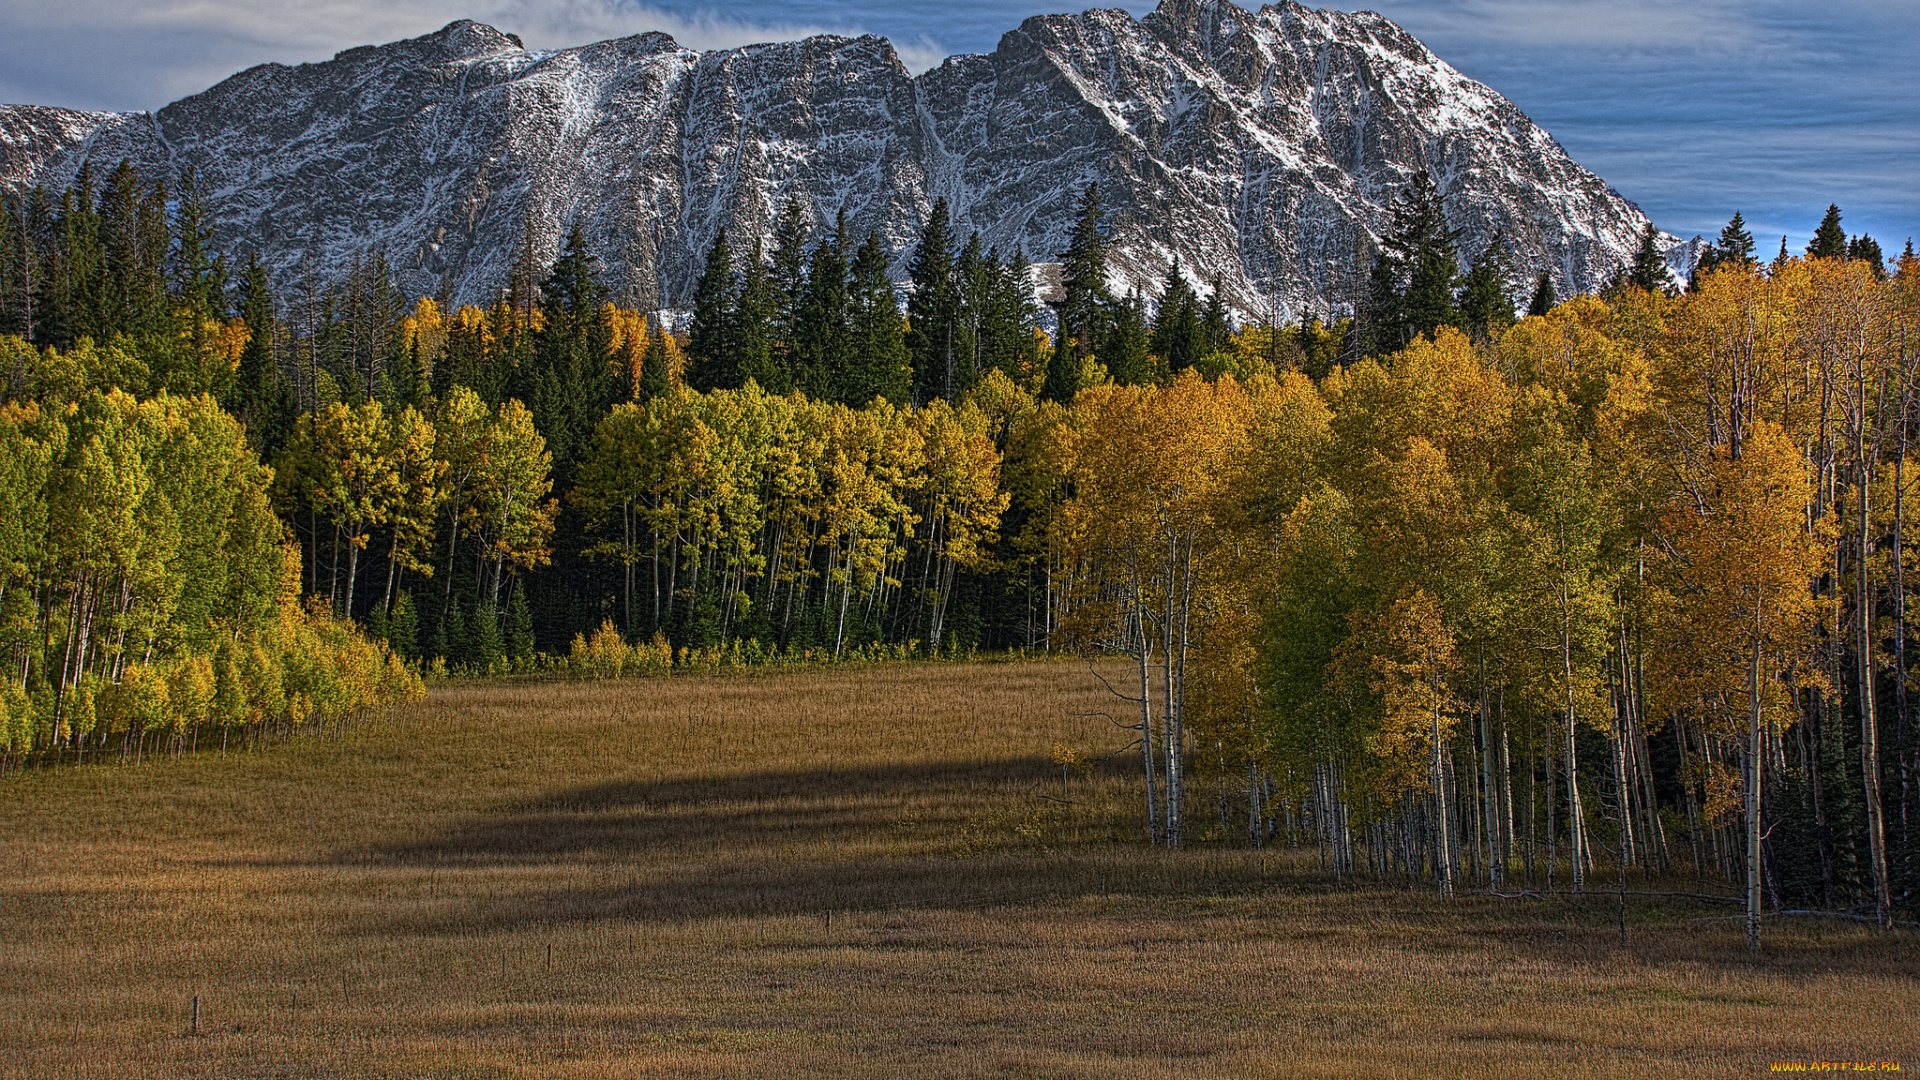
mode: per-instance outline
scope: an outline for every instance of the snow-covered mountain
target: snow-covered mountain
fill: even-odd
[[[948,199],[957,232],[1045,264],[1065,248],[1077,198],[1097,181],[1111,224],[1113,284],[1155,293],[1174,255],[1199,285],[1217,279],[1240,312],[1295,315],[1346,301],[1364,285],[1370,246],[1389,227],[1391,206],[1417,170],[1430,170],[1469,258],[1499,232],[1514,250],[1517,282],[1550,270],[1562,295],[1589,289],[1632,256],[1647,218],[1493,90],[1461,75],[1387,18],[1278,4],[1250,13],[1222,0],[1168,0],[1141,21],[1118,9],[1029,18],[990,54],[958,56],[913,77],[884,38],[824,36],[701,54],[656,33],[552,52],[527,50],[515,36],[466,20],[410,41],[351,49],[322,64],[258,66],[154,113],[85,113],[33,105],[0,107],[0,188],[65,188],[85,161],[101,176],[125,157],[148,178],[196,173],[225,252],[259,251],[284,291],[336,275],[380,250],[406,292],[485,301],[499,292],[527,235],[544,261],[577,223],[621,300],[640,306],[683,305],[715,234],[768,237],[781,204],[798,195],[824,224],[843,208],[857,237],[872,231],[896,254],[899,277],[934,199]]]

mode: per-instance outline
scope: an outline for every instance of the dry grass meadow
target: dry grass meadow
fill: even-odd
[[[0,1075],[24,1077],[1348,1077],[1735,1077],[1765,1074],[1771,1061],[1893,1061],[1920,1070],[1920,945],[1841,921],[1773,921],[1767,951],[1750,958],[1730,909],[1679,900],[1635,899],[1623,947],[1610,894],[1517,901],[1330,882],[1312,852],[1252,852],[1204,842],[1173,856],[1139,845],[1132,757],[1065,776],[1050,757],[1055,744],[1105,752],[1128,740],[1092,712],[1111,708],[1081,665],[1038,662],[897,666],[610,683],[501,682],[447,686],[391,718],[253,753],[19,773],[0,782]]]

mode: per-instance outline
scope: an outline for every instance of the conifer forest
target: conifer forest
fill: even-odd
[[[790,202],[768,245],[721,235],[679,321],[615,306],[577,232],[548,266],[526,254],[491,307],[398,295],[382,262],[277,295],[257,257],[212,250],[195,191],[145,187],[128,167],[6,204],[0,223],[0,739],[10,768],[237,744],[421,693],[423,675],[617,673],[1013,651],[1125,656],[1130,678],[1110,688],[1115,742],[1140,777],[1142,843],[1318,844],[1332,873],[1454,889],[1602,888],[1625,871],[1698,875],[1742,891],[1756,942],[1761,908],[1842,910],[1887,926],[1920,907],[1920,645],[1907,614],[1909,439],[1920,432],[1920,260],[1845,233],[1836,207],[1807,250],[1763,261],[1737,214],[1686,283],[1671,279],[1653,241],[1598,294],[1559,298],[1549,277],[1517,297],[1501,243],[1464,261],[1430,184],[1414,184],[1337,323],[1241,321],[1198,267],[1171,266],[1156,295],[1109,293],[1099,192],[1084,192],[1072,244],[1045,290],[1024,254],[955,235],[936,203],[899,284],[880,245],[816,208]]]

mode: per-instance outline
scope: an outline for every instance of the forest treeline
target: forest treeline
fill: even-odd
[[[342,280],[274,298],[257,260],[233,272],[209,256],[194,199],[143,189],[122,169],[102,186],[9,205],[0,276],[9,435],[6,609],[18,751],[82,738],[55,718],[85,691],[97,732],[134,671],[200,670],[211,686],[243,686],[253,645],[282,666],[277,701],[318,701],[286,643],[358,622],[400,662],[493,672],[573,661],[593,671],[664,670],[687,656],[746,658],[1015,647],[1120,651],[1138,678],[1116,688],[1116,725],[1132,732],[1154,842],[1314,840],[1337,873],[1585,887],[1601,865],[1719,876],[1780,907],[1912,908],[1920,848],[1920,741],[1910,709],[1904,512],[1920,271],[1910,249],[1891,269],[1831,211],[1805,256],[1760,263],[1737,215],[1683,294],[1669,280],[1652,238],[1601,295],[1559,302],[1545,278],[1518,319],[1499,241],[1463,269],[1430,184],[1408,190],[1350,319],[1239,327],[1175,265],[1156,299],[1108,294],[1098,191],[1084,193],[1045,329],[1027,260],[957,240],[937,204],[913,253],[904,304],[877,245],[790,203],[768,251],[717,242],[695,287],[685,333],[612,303],[576,233],[546,268],[524,251],[507,290],[488,308],[398,298],[377,258]],[[95,458],[140,475],[124,501],[85,499]],[[67,522],[126,505],[123,548]],[[197,571],[221,545],[245,547],[223,579]]]

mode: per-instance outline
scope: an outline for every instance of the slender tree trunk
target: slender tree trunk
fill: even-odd
[[[1745,812],[1747,839],[1747,942],[1750,950],[1759,950],[1761,941],[1761,831],[1762,709],[1760,695],[1759,673],[1761,644],[1757,639],[1752,644],[1748,668],[1749,724],[1746,771]]]
[[[1432,689],[1436,703],[1431,710],[1432,766],[1435,818],[1434,824],[1435,854],[1435,873],[1440,895],[1445,899],[1453,896],[1452,863],[1449,841],[1450,825],[1448,820],[1447,781],[1445,774],[1439,710],[1437,703],[1439,692],[1438,678],[1434,676]]]
[[[1135,625],[1135,653],[1138,667],[1140,724],[1150,841],[1157,846],[1163,841],[1157,796],[1158,780],[1154,747],[1155,742],[1152,713],[1151,670],[1152,637],[1146,619],[1137,569],[1133,581],[1133,617]]]
[[[1869,518],[1871,473],[1863,467],[1859,485],[1859,559],[1856,569],[1856,615],[1859,685],[1859,709],[1862,727],[1861,754],[1869,847],[1878,923],[1883,930],[1891,930],[1892,903],[1885,846],[1885,834],[1878,747],[1878,726],[1875,705],[1872,635],[1873,596],[1869,573],[1871,540]]]

